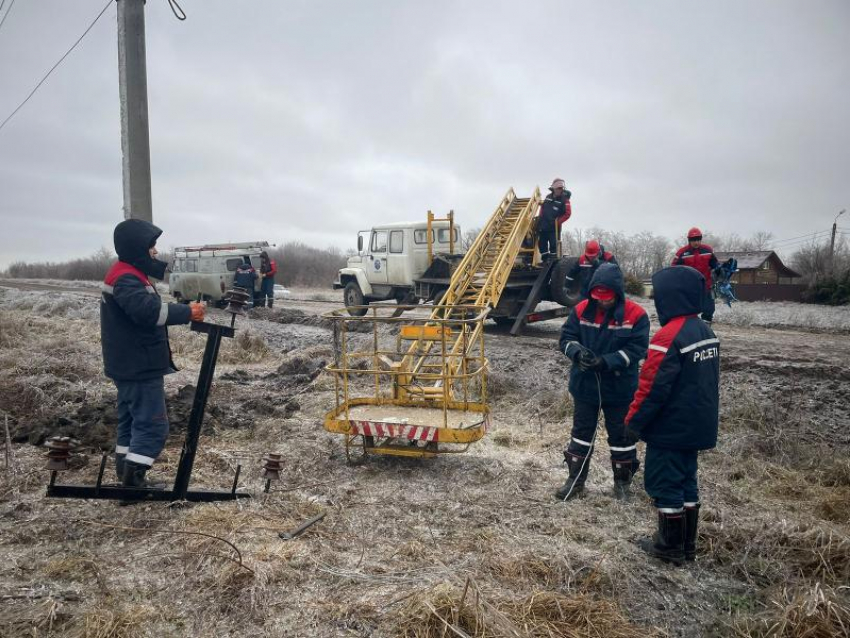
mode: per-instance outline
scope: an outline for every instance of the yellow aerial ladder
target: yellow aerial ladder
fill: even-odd
[[[534,253],[534,247],[524,248],[523,243],[530,232],[541,201],[539,189],[529,198],[518,198],[513,189],[509,190],[452,274],[447,290],[428,318],[415,319],[381,315],[387,309],[372,305],[367,316],[348,316],[339,310],[325,315],[335,322],[336,361],[326,369],[335,376],[336,408],[325,416],[325,429],[346,435],[346,454],[351,461],[355,450],[362,446],[362,454],[372,453],[430,457],[440,453],[464,451],[468,445],[484,436],[489,419],[486,397],[487,362],[484,353],[483,327],[487,312],[498,303],[518,258],[523,252]],[[364,322],[371,323],[372,337],[369,350],[357,350],[350,335],[354,323],[362,333]],[[395,347],[383,336],[392,331],[396,333]],[[440,443],[465,445],[463,449],[440,447]],[[364,377],[375,379],[367,386],[356,379]],[[391,388],[381,384],[385,379],[392,379]],[[372,361],[364,366],[356,360]]]

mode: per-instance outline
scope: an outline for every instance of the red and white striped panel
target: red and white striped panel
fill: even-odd
[[[367,436],[397,438],[401,438],[413,440],[418,440],[430,442],[438,440],[438,428],[394,423],[366,421],[360,420],[349,420],[353,434],[359,434]]]

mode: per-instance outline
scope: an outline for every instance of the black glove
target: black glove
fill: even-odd
[[[578,354],[575,360],[579,367],[583,371],[587,371],[589,367],[596,357],[593,353],[587,350],[582,349]]]
[[[587,371],[597,372],[597,373],[605,371],[607,369],[607,365],[605,361],[602,357],[598,356],[593,356],[590,360],[585,363],[585,367],[583,368]]]

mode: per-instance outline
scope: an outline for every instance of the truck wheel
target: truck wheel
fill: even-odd
[[[344,301],[350,316],[364,316],[367,312],[367,308],[353,308],[353,306],[365,306],[366,304],[364,296],[358,284],[353,281],[349,281],[346,285],[344,291]]]
[[[580,279],[576,279],[568,282],[566,279],[567,274],[574,266],[578,258],[574,257],[562,257],[555,265],[552,270],[550,282],[550,295],[552,300],[566,307],[573,307],[580,301]]]

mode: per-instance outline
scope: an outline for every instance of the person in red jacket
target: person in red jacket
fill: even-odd
[[[258,297],[255,298],[255,306],[264,307],[268,305],[269,309],[273,307],[274,297],[274,279],[277,272],[277,268],[275,260],[271,259],[266,251],[260,252],[261,262],[261,270],[260,275],[262,278],[261,289]]]
[[[677,251],[672,263],[673,266],[685,265],[694,268],[702,274],[705,280],[705,288],[703,299],[701,318],[710,325],[715,311],[715,302],[712,293],[712,273],[720,265],[710,245],[702,244],[702,232],[698,227],[693,227],[687,233],[688,245],[682,247]]]

